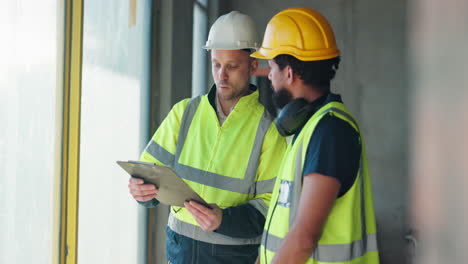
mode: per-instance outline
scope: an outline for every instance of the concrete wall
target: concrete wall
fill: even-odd
[[[404,237],[410,229],[407,223],[408,197],[408,153],[407,149],[408,135],[408,100],[409,90],[407,78],[406,39],[406,0],[384,1],[358,0],[350,1],[338,0],[294,1],[294,5],[287,1],[275,0],[235,0],[222,2],[221,13],[226,13],[231,10],[238,10],[250,15],[256,20],[258,29],[262,36],[267,23],[274,14],[288,7],[299,6],[314,8],[326,16],[334,29],[339,47],[342,52],[342,62],[332,89],[343,95],[343,99],[358,120],[364,133],[372,176],[374,196],[377,218],[382,263],[409,263],[406,251],[407,242]]]

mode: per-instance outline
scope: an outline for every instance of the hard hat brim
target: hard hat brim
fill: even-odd
[[[265,60],[273,59],[277,56],[282,55],[290,55],[302,61],[313,61],[324,60],[334,58],[340,56],[340,51],[337,49],[332,49],[326,51],[322,50],[318,52],[316,51],[311,51],[307,52],[301,51],[298,52],[295,48],[287,48],[267,49],[262,46],[259,50],[251,54],[251,57],[262,59],[267,59]],[[298,53],[304,54],[300,56]]]
[[[245,49],[258,50],[258,47],[251,47],[245,46],[247,47],[243,47],[221,46],[203,46],[202,48],[206,50],[241,50]]]
[[[255,58],[262,59],[271,59],[275,57],[273,57],[268,56],[264,55],[261,51],[262,51],[261,47],[260,49],[251,54],[250,56]]]

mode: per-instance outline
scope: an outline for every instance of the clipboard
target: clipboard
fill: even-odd
[[[169,167],[161,166],[151,163],[129,160],[131,161],[117,161],[117,164],[133,177],[142,179],[148,183],[155,184],[158,189],[157,200],[164,204],[175,206],[184,207],[184,202],[189,201],[195,201],[209,208],[211,208],[203,199]]]

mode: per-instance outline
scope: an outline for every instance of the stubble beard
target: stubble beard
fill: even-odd
[[[277,90],[279,91],[274,90],[272,86],[271,88],[273,89],[272,99],[273,103],[276,108],[281,109],[293,100],[293,96],[287,89],[283,87],[279,89]]]
[[[221,86],[229,86],[228,93],[223,93],[217,92],[218,95],[220,100],[227,101],[232,101],[237,100],[248,93],[248,88],[249,84],[247,83],[245,89],[239,91],[237,90],[227,83],[220,83]]]

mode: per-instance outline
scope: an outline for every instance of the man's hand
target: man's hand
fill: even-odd
[[[184,203],[185,208],[193,215],[195,219],[204,231],[211,231],[216,230],[220,226],[222,219],[222,209],[215,204],[209,204],[214,209],[210,209],[194,201]]]
[[[321,235],[323,227],[334,204],[340,189],[340,182],[335,178],[316,173],[304,175],[303,181],[303,185],[296,218],[288,233],[284,239],[280,248],[273,259],[272,264],[293,263],[305,263],[309,258],[313,251],[316,247]]]
[[[128,186],[130,194],[132,195],[134,199],[138,201],[143,202],[151,200],[156,197],[158,190],[154,184],[144,184],[144,180],[136,178],[130,177]]]

